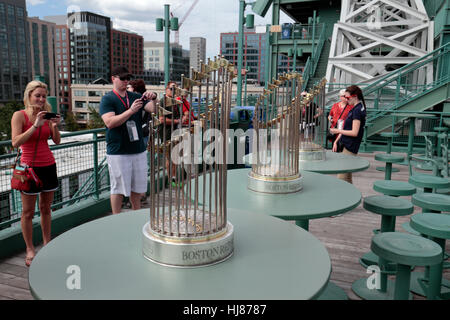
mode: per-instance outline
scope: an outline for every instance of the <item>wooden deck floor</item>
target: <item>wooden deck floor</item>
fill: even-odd
[[[323,242],[329,252],[332,262],[332,269],[331,280],[345,291],[351,299],[360,299],[351,292],[351,284],[357,279],[368,276],[365,269],[358,263],[358,258],[369,250],[372,233],[372,229],[379,227],[380,223],[380,216],[367,212],[360,205],[350,212],[338,217],[310,220],[310,232]],[[32,299],[28,284],[28,268],[24,265],[25,251],[12,257],[0,261],[0,299]],[[375,167],[383,165],[374,160],[374,153],[359,155],[369,160],[371,165],[368,170],[353,174],[353,183],[362,193],[363,197],[378,194],[372,189],[373,181],[384,179],[384,172],[377,171]],[[409,169],[405,166],[399,166],[393,165],[401,170],[391,176],[396,180],[407,181]],[[409,216],[397,218],[397,230],[402,231],[400,224],[409,220]],[[450,270],[446,270],[443,277],[450,280]],[[447,252],[450,251],[450,241],[447,241]],[[415,213],[420,212],[420,208],[415,207]],[[422,297],[414,295],[414,299],[423,299]]]

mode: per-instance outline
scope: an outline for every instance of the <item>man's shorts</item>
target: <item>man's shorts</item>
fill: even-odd
[[[107,160],[109,171],[111,185],[110,190],[110,194],[121,194],[128,197],[130,196],[131,192],[138,193],[143,193],[147,192],[148,170],[147,152],[146,151],[142,153],[127,155],[107,155]]]
[[[58,185],[57,172],[56,163],[49,166],[41,167],[33,167],[34,172],[39,178],[42,182],[42,187],[37,187],[34,182],[31,183],[31,187],[30,191],[26,192],[21,191],[23,194],[30,195],[36,195],[42,192],[50,192],[54,191],[58,189]]]

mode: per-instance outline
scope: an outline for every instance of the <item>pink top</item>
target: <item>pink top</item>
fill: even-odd
[[[29,166],[33,165],[33,167],[42,167],[51,165],[55,163],[54,157],[50,149],[47,141],[51,134],[50,126],[47,120],[42,126],[34,131],[32,135],[28,141],[21,145],[22,154],[21,158],[21,162]],[[25,117],[25,124],[23,125],[22,132],[24,132],[30,128],[34,124],[29,121],[28,116],[24,110],[20,110],[22,111]],[[39,141],[36,147],[36,142],[39,137]],[[36,152],[36,156],[34,156],[35,152],[36,148]],[[39,135],[39,130],[41,131]]]

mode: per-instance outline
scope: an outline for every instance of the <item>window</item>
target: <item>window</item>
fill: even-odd
[[[86,102],[84,101],[75,101],[75,108],[86,108]]]
[[[99,91],[88,91],[88,96],[93,97],[99,97],[101,96],[101,92]]]

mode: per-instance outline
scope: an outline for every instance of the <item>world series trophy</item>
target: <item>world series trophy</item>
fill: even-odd
[[[301,175],[299,171],[299,143],[302,100],[300,93],[303,80],[299,73],[282,74],[277,80],[272,81],[258,98],[255,108],[255,116],[253,120],[255,138],[253,147],[252,168],[248,176],[248,188],[253,191],[265,193],[291,193],[300,191],[303,185]]]
[[[302,111],[300,117],[300,144],[299,148],[300,156],[300,161],[325,160],[326,152],[323,146],[326,142],[327,125],[326,116],[324,111],[325,103],[325,91],[326,79],[322,79],[322,80],[306,93],[306,92],[301,93],[304,95],[302,102]]]
[[[236,73],[234,66],[225,59],[217,56],[214,61],[208,60],[207,64],[202,63],[200,72],[192,69],[191,78],[182,78],[181,87],[174,87],[172,97],[164,97],[164,108],[159,106],[160,116],[153,115],[153,120],[150,124],[150,136],[147,148],[151,161],[150,221],[143,226],[143,253],[145,258],[162,265],[178,267],[196,267],[214,264],[225,260],[233,254],[233,225],[227,221],[226,191],[227,181],[227,168],[226,159],[227,155],[226,130],[229,126],[231,104],[232,80]],[[161,117],[175,115],[177,108],[179,116],[183,114],[181,102],[173,98],[180,95],[183,89],[190,93],[191,109],[193,106],[193,96],[197,97],[199,113],[196,120],[191,113],[183,122],[183,127],[176,130],[171,120],[171,137],[167,136]],[[167,175],[169,179],[176,174],[176,182],[161,186],[156,182]],[[202,178],[204,187],[209,183],[208,190],[199,191],[199,183]],[[205,199],[209,199],[209,205],[205,205]]]

